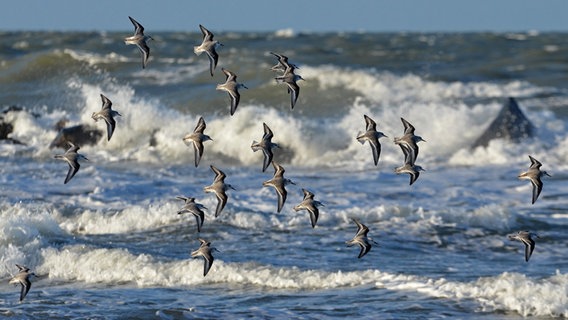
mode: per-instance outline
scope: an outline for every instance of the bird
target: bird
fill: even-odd
[[[265,122],[264,124],[263,122],[264,134],[260,142],[255,141],[253,140],[251,147],[254,152],[262,150],[263,154],[263,163],[262,172],[265,172],[266,169],[270,164],[272,162],[273,156],[272,148],[279,147],[278,144],[272,142],[273,134],[272,130],[268,126]]]
[[[206,53],[209,59],[210,65],[210,73],[213,77],[213,72],[217,65],[219,57],[217,51],[216,53],[216,48],[224,45],[213,39],[214,35],[210,31],[200,24],[199,26],[201,31],[203,35],[203,39],[202,44],[198,46],[194,46],[194,52],[197,56],[204,52]]]
[[[522,242],[525,246],[525,261],[528,262],[534,250],[535,246],[535,241],[532,239],[533,237],[540,238],[537,234],[529,232],[530,231],[520,231],[515,234],[512,234],[508,235],[509,240],[516,240]]]
[[[88,160],[85,156],[76,152],[81,148],[68,141],[68,145],[70,145],[69,149],[62,155],[55,155],[54,158],[57,159],[61,159],[67,162],[69,166],[69,168],[64,184],[67,184],[74,176],[78,172],[80,165],[78,161],[79,159]]]
[[[215,173],[215,177],[212,185],[204,187],[204,191],[208,193],[212,192],[215,193],[216,197],[218,201],[215,213],[215,217],[219,217],[218,216],[226,205],[228,198],[226,191],[230,189],[236,190],[233,186],[224,182],[226,175],[225,173],[214,166],[210,165],[211,170]]]
[[[191,253],[191,257],[194,258],[201,256],[204,258],[204,269],[203,276],[206,276],[210,269],[214,261],[214,258],[212,254],[213,251],[220,251],[215,248],[210,246],[212,244],[211,243],[201,238],[199,238],[200,243],[200,247],[196,250],[192,252]]]
[[[352,219],[356,224],[358,228],[355,236],[350,240],[345,242],[348,246],[352,246],[356,244],[361,247],[360,252],[358,256],[359,259],[366,255],[370,251],[372,246],[370,242],[377,244],[374,240],[367,236],[369,229],[366,225],[362,224],[358,219],[352,218]]]
[[[381,151],[381,145],[378,138],[384,137],[388,137],[382,133],[376,130],[376,122],[365,114],[364,117],[366,124],[366,132],[363,133],[359,132],[356,138],[362,145],[367,141],[368,141],[371,147],[372,152],[375,165],[379,164],[378,163]]]
[[[543,184],[541,178],[543,176],[551,176],[545,171],[539,169],[543,165],[537,160],[529,155],[529,158],[531,162],[529,169],[525,172],[522,173],[517,177],[522,180],[530,180],[533,187],[532,196],[532,205],[536,202],[543,188]]]
[[[189,146],[191,142],[194,149],[194,157],[195,167],[198,167],[200,161],[204,151],[203,142],[208,141],[212,141],[211,137],[203,133],[206,128],[206,124],[203,118],[204,117],[200,117],[196,126],[193,132],[183,137],[184,143]]]
[[[107,128],[107,136],[109,142],[116,127],[116,122],[114,118],[116,116],[123,116],[119,112],[112,110],[112,101],[102,94],[100,94],[102,101],[102,107],[101,111],[92,113],[92,118],[96,122],[101,119],[105,121]]]
[[[207,210],[207,208],[201,204],[195,202],[195,198],[182,196],[177,196],[176,198],[184,201],[185,203],[183,207],[177,212],[178,214],[189,213],[193,214],[195,216],[197,224],[197,231],[200,232],[204,221],[204,214],[203,209]]]
[[[298,86],[297,81],[301,80],[305,80],[301,76],[294,73],[294,67],[290,66],[285,70],[284,74],[275,78],[277,82],[281,82],[285,83],[288,87],[288,92],[291,97],[291,109],[293,110],[299,96],[300,91],[300,87]]]
[[[153,40],[151,36],[144,35],[144,27],[134,19],[129,16],[130,21],[131,21],[135,28],[134,35],[125,38],[124,40],[126,45],[136,45],[142,53],[142,68],[146,67],[150,54],[150,49],[147,44],[146,41],[150,39]]]
[[[401,118],[404,128],[404,134],[402,137],[398,138],[395,137],[394,140],[395,144],[399,145],[401,148],[405,157],[405,163],[414,164],[417,158],[419,150],[417,143],[421,141],[426,141],[422,137],[414,135],[415,127],[402,117]]]
[[[399,174],[408,173],[410,176],[410,181],[409,185],[412,185],[418,178],[420,174],[420,171],[425,171],[421,166],[413,164],[408,161],[403,165],[403,166],[395,168],[394,173]]]
[[[20,265],[16,264],[16,265],[19,270],[18,274],[12,277],[8,284],[17,284],[21,285],[21,288],[19,301],[22,302],[28,293],[32,285],[31,281],[31,277],[36,277],[35,273],[29,271],[31,270],[25,266]]]
[[[239,103],[240,99],[240,94],[238,91],[239,88],[243,88],[248,89],[244,84],[237,82],[237,75],[229,70],[222,68],[222,70],[226,76],[226,80],[225,83],[217,85],[216,90],[226,91],[231,99],[231,107],[230,112],[231,116],[234,115]]]
[[[288,61],[288,57],[285,56],[274,52],[270,52],[270,54],[274,55],[278,59],[278,63],[272,67],[271,68],[272,71],[279,72],[284,72],[288,69],[287,68],[291,67],[295,69],[299,68],[294,64],[289,63]]]
[[[273,178],[267,181],[263,182],[263,187],[272,187],[276,190],[278,197],[278,207],[277,212],[280,212],[286,200],[287,196],[287,191],[285,188],[286,185],[291,184],[296,184],[289,179],[284,178],[285,169],[281,165],[274,161],[271,161],[275,171]]]
[[[312,223],[312,228],[315,228],[317,222],[319,217],[319,211],[318,207],[323,205],[321,202],[314,200],[314,194],[306,189],[302,189],[304,197],[301,203],[297,205],[293,208],[295,211],[306,210],[310,213],[311,225]]]

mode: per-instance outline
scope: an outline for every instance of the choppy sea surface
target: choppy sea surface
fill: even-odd
[[[224,46],[218,49],[220,57],[214,77],[209,76],[207,56],[193,54],[193,47],[201,42],[200,32],[150,33],[151,60],[144,70],[137,48],[123,44],[124,33],[94,33],[5,32],[0,34],[0,103],[5,111],[3,121],[12,124],[11,141],[0,143],[0,273],[0,316],[17,319],[134,318],[272,318],[329,319],[334,318],[403,319],[478,318],[503,319],[568,317],[568,33],[349,33],[305,34],[287,30],[270,33],[226,33],[208,26]],[[121,113],[111,141],[104,134],[97,144],[81,146],[80,152],[88,158],[69,184],[63,184],[68,166],[52,156],[65,150],[48,147],[57,134],[54,125],[65,118],[68,126],[86,124],[105,132],[104,123],[91,120],[91,114],[101,109],[101,93],[113,101],[113,108]],[[515,98],[536,129],[536,135],[517,144],[501,139],[492,140],[487,147],[471,148],[510,96]],[[264,121],[274,131],[275,159],[286,168],[285,176],[297,184],[288,186],[288,199],[279,214],[275,191],[261,185],[272,176],[272,167],[262,173],[262,153],[251,151],[251,142],[262,137]],[[403,155],[392,139],[404,133],[400,117],[409,120],[424,139],[417,162],[426,169],[411,187],[407,175],[396,175],[393,170],[403,162]],[[276,62],[270,51],[286,54],[304,79],[297,106],[291,111],[285,85],[276,83],[270,68]],[[378,167],[374,166],[369,146],[359,144],[354,137],[365,128],[364,113],[376,120],[378,129],[386,134]],[[549,173],[538,201],[531,206],[531,184],[516,177],[530,165],[528,154],[541,161]],[[207,142],[199,168],[193,165],[193,149],[183,144],[182,137],[193,130],[202,115],[212,140]],[[241,102],[234,116],[229,115],[229,97],[214,87],[225,80],[221,68],[232,70],[249,89],[241,89]],[[216,198],[202,189],[213,182],[212,164],[225,172],[230,189],[228,205],[215,219]],[[18,302],[20,288],[7,284],[18,263],[29,266],[38,276],[23,303]],[[357,260],[359,248],[344,244],[356,233],[355,217],[370,227],[369,235],[378,242],[366,256]],[[191,196],[208,208],[202,232],[198,234],[193,216],[176,214],[182,205],[177,195]],[[312,229],[308,212],[292,210],[302,199],[302,187],[312,191],[322,203],[318,225]],[[198,248],[201,236],[219,250],[208,276],[203,276],[203,259],[191,259],[190,252]],[[507,234],[527,229],[540,235],[529,263],[524,261],[524,245],[508,240]]]

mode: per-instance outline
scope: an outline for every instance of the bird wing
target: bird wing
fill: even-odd
[[[542,190],[543,186],[543,184],[540,178],[538,177],[531,179],[530,180],[533,187],[532,194],[532,204],[534,204],[537,200]]]
[[[74,161],[67,161],[69,166],[69,168],[64,184],[67,184],[74,176],[78,171],[80,167],[80,165],[76,160]]]
[[[130,21],[131,21],[135,28],[135,30],[134,34],[143,34],[144,30],[144,27],[134,19],[133,18],[129,16]]]

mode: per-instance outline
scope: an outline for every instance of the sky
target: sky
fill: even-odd
[[[288,0],[284,1],[256,0],[154,0],[92,0],[88,1],[72,0],[12,0],[3,2],[0,12],[0,31],[38,30],[49,31],[123,31],[133,29],[127,16],[131,16],[143,25],[147,31],[199,31],[198,25],[202,24],[215,31],[272,31],[290,28],[295,31],[320,32],[362,31],[375,32],[407,31],[422,32],[437,32],[492,31],[496,32],[533,31],[568,31],[568,0],[479,0],[475,1],[459,0]]]

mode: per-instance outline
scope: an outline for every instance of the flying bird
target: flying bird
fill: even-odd
[[[214,258],[212,254],[213,251],[219,251],[215,248],[210,246],[212,244],[211,243],[203,239],[199,238],[198,240],[199,240],[201,244],[199,248],[191,253],[191,258],[196,258],[200,256],[204,258],[204,269],[203,276],[206,276],[210,269],[214,261]]]
[[[542,176],[551,176],[545,171],[539,170],[542,165],[538,160],[529,155],[531,163],[529,169],[525,172],[522,173],[517,177],[522,180],[530,180],[533,187],[532,196],[532,204],[534,204],[538,198],[542,190],[543,186],[542,179],[541,181]]]
[[[204,117],[200,117],[196,126],[193,132],[184,136],[183,140],[186,145],[192,144],[194,149],[194,157],[195,167],[198,167],[200,161],[204,151],[203,142],[213,140],[209,136],[204,134],[204,130],[206,129],[206,124],[203,118]]]
[[[234,114],[237,108],[240,101],[240,94],[238,89],[242,87],[242,88],[249,89],[243,84],[237,82],[237,75],[229,70],[222,68],[222,70],[226,76],[226,80],[225,83],[217,85],[216,90],[219,90],[227,92],[231,100],[231,107],[230,112],[231,116]]]
[[[291,184],[296,184],[289,179],[284,178],[285,169],[279,164],[274,161],[272,161],[273,166],[275,171],[273,178],[267,181],[263,182],[263,187],[272,187],[276,190],[278,197],[278,207],[277,212],[280,212],[286,200],[287,196],[287,191],[285,188],[286,185]]]
[[[199,26],[201,31],[203,35],[203,39],[202,44],[198,46],[194,46],[194,52],[197,56],[204,52],[206,53],[209,59],[210,65],[210,73],[213,77],[213,72],[217,65],[219,57],[217,51],[216,53],[216,48],[224,45],[213,39],[214,35],[210,31],[200,24]]]
[[[414,164],[417,158],[419,152],[419,148],[417,143],[421,141],[426,141],[422,137],[414,135],[415,127],[402,117],[401,118],[404,128],[404,135],[399,138],[394,138],[394,142],[400,146],[403,153],[405,157],[405,163],[409,163],[412,165]]]
[[[142,54],[142,68],[146,67],[150,54],[150,49],[147,44],[146,41],[150,39],[153,40],[151,36],[144,35],[144,27],[139,23],[131,17],[129,16],[130,21],[131,21],[135,28],[134,35],[125,38],[124,40],[127,45],[136,45],[139,49]]]
[[[297,81],[304,80],[300,75],[295,75],[293,66],[288,66],[283,75],[275,78],[277,82],[279,81],[286,84],[288,87],[287,91],[290,95],[291,99],[291,109],[293,109],[296,103],[299,96],[300,91],[300,87],[298,86]]]
[[[352,219],[356,224],[358,228],[355,236],[350,240],[345,243],[349,246],[352,246],[356,244],[360,246],[360,252],[358,256],[359,259],[366,255],[370,251],[372,246],[371,242],[378,244],[368,236],[369,228],[365,225],[361,223],[358,219],[352,218]]]
[[[310,213],[310,217],[312,228],[315,228],[317,222],[319,217],[319,211],[318,207],[323,205],[321,202],[314,200],[315,195],[311,192],[305,189],[302,189],[304,197],[301,203],[293,208],[295,211],[306,210]]]
[[[12,277],[9,283],[18,285],[17,284],[21,285],[21,289],[20,294],[19,301],[22,302],[30,290],[32,285],[31,281],[31,277],[36,277],[35,273],[31,272],[29,268],[16,264],[19,270],[18,274]]]
[[[251,147],[254,152],[262,150],[263,154],[263,165],[262,172],[265,172],[266,169],[272,161],[273,157],[272,147],[279,147],[277,143],[272,143],[273,133],[266,123],[263,122],[264,134],[260,142],[253,141]]]
[[[71,146],[63,155],[55,155],[54,158],[63,160],[67,162],[69,166],[69,168],[64,184],[67,184],[74,176],[78,172],[80,165],[78,161],[79,159],[88,160],[86,157],[76,152],[81,148],[78,146],[76,146],[72,143],[68,141],[67,143]]]
[[[366,124],[366,131],[363,133],[359,132],[356,138],[363,145],[367,140],[371,148],[375,165],[379,164],[378,163],[381,152],[381,145],[378,138],[384,137],[388,137],[382,133],[376,130],[376,122],[365,114],[364,117]]]
[[[195,198],[182,196],[177,196],[176,198],[185,202],[184,206],[177,212],[178,214],[189,213],[195,216],[197,225],[197,231],[200,232],[204,221],[204,214],[203,209],[207,210],[207,208],[201,204],[195,202]]]
[[[235,190],[230,184],[226,184],[224,181],[226,177],[225,173],[217,168],[211,164],[210,169],[215,173],[215,177],[212,185],[204,187],[204,191],[208,193],[213,192],[218,200],[216,209],[215,213],[215,217],[219,217],[218,216],[226,205],[228,198],[226,192],[229,188]]]
[[[536,234],[528,231],[520,231],[517,233],[508,235],[509,240],[516,240],[522,242],[525,246],[525,261],[528,262],[534,250],[535,246],[535,241],[531,238],[535,237],[538,238],[540,237]]]
[[[300,69],[294,64],[292,64],[288,62],[288,57],[274,52],[269,53],[273,55],[278,59],[278,63],[272,67],[271,68],[272,71],[277,72],[285,72],[290,66],[294,69]]]
[[[114,118],[116,116],[123,116],[119,112],[112,110],[112,102],[105,96],[101,93],[102,104],[103,102],[101,111],[92,113],[92,118],[96,122],[101,119],[105,121],[107,128],[107,136],[109,142],[116,127],[116,122]]]

